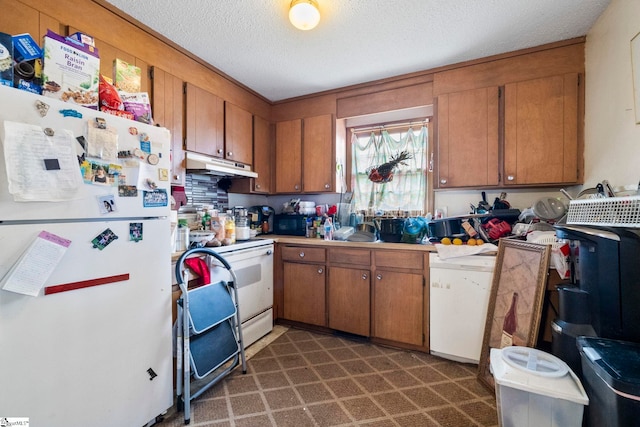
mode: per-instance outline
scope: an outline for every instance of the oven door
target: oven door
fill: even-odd
[[[273,321],[272,311],[273,301],[273,244],[256,247],[236,250],[221,254],[229,264],[237,279],[238,299],[238,305],[243,331],[244,343],[246,347],[272,330]],[[231,281],[229,270],[219,264],[219,262],[211,257],[211,282],[222,280]]]

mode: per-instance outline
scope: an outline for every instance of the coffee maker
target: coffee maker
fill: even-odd
[[[640,230],[624,228],[569,225],[555,225],[557,238],[569,240],[571,249],[571,285],[558,287],[559,303],[558,315],[552,324],[552,353],[566,362],[578,376],[582,378],[581,361],[576,339],[579,336],[592,336],[640,343],[640,263],[637,258],[640,253]]]
[[[250,224],[251,229],[255,229],[264,234],[268,234],[273,233],[274,228],[273,226],[275,214],[275,211],[272,207],[264,205],[265,206],[253,206],[248,209],[248,213]],[[266,232],[264,231],[263,226],[265,220],[267,223]]]

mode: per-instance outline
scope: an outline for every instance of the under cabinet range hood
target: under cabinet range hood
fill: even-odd
[[[259,175],[251,170],[251,166],[228,160],[216,158],[188,151],[185,154],[186,166],[187,172],[228,177],[246,177],[257,178]]]

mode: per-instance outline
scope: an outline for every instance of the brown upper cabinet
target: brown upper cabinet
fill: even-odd
[[[581,156],[578,146],[579,76],[576,72],[562,75],[506,84],[505,89],[504,185],[550,184],[579,184],[579,175],[578,160]]]
[[[273,146],[273,127],[271,123],[261,117],[253,115],[253,166],[252,170],[258,174],[258,178],[238,178],[233,180],[231,192],[244,193],[252,193],[269,194],[272,189],[272,172]]]
[[[224,145],[225,147],[224,158],[249,165],[253,165],[253,117],[251,113],[229,102],[225,101],[225,132]]]
[[[184,84],[182,80],[163,70],[157,67],[153,67],[151,71],[151,86],[152,110],[155,123],[170,130],[171,134],[171,184],[185,186],[185,176],[186,172],[184,160],[185,157],[183,144],[184,138],[184,128],[183,124],[184,110]]]
[[[434,75],[434,92],[437,96],[436,110],[437,114],[437,178],[433,185],[439,189],[470,187],[521,187],[575,185],[583,182],[583,141],[584,89],[581,82],[584,71],[584,42],[559,47],[444,71]]]
[[[185,116],[186,114],[186,122],[185,145],[187,150],[207,155],[224,158],[224,100],[216,95],[190,83],[186,83],[185,87],[186,105]]]
[[[276,123],[275,152],[276,157],[275,168],[275,193],[293,193],[302,191],[302,119],[295,119],[293,120],[281,121]]]
[[[437,113],[438,121],[437,125],[438,133],[438,168],[437,187],[442,188],[498,185],[499,181],[498,173],[499,169],[498,156],[499,143],[498,138],[498,114],[499,100],[498,87],[481,88],[438,96]]]
[[[332,114],[326,114],[307,118],[284,121],[276,123],[276,144],[275,193],[314,193],[335,191],[335,175],[334,171],[335,155],[335,133],[334,120]]]

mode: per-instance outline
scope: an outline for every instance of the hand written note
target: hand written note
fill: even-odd
[[[64,255],[71,242],[71,241],[45,231],[42,231],[3,278],[3,290],[19,293],[32,296],[37,296],[41,289]]]
[[[75,199],[83,183],[78,164],[75,148],[76,142],[71,131],[62,129],[56,130],[53,136],[46,135],[40,126],[14,122],[4,121],[5,137],[3,142],[9,191],[16,201],[59,201]],[[47,169],[45,160],[51,161],[54,158],[58,163],[58,169]]]

